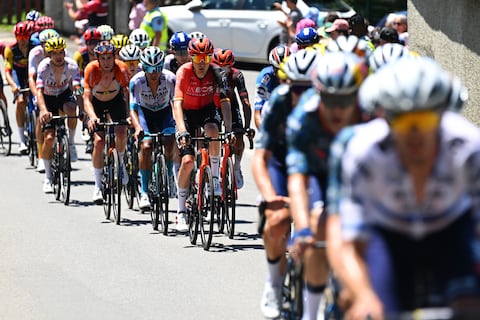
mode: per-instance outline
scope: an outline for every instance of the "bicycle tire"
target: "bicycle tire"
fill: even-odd
[[[199,221],[198,216],[199,218],[196,196],[197,191],[195,179],[197,169],[193,169],[191,173],[190,178],[190,182],[189,195],[187,199],[187,212],[188,224],[189,240],[192,245],[196,245],[199,229]]]
[[[27,130],[26,131],[26,138],[28,150],[27,152],[28,154],[29,162],[32,167],[36,167],[38,163],[38,154],[36,138],[36,116],[35,111],[30,112],[27,105],[26,111],[28,112],[26,117],[27,121],[26,126]]]
[[[163,235],[167,235],[168,231],[169,219],[168,221],[169,214],[168,209],[169,211],[169,201],[168,178],[168,173],[165,156],[161,154],[158,159],[159,171],[158,183],[159,191],[159,204],[161,208],[159,212],[160,216],[159,215],[160,220],[159,222],[162,228]]]
[[[154,231],[158,231],[159,222],[161,211],[159,188],[160,170],[158,161],[155,161],[152,168],[150,181],[149,192],[151,196],[153,206],[150,212],[151,217],[152,227]]]
[[[103,205],[105,217],[108,220],[110,220],[111,212],[111,192],[110,190],[113,183],[114,169],[111,163],[110,164],[110,160],[109,156],[106,160],[106,164],[104,164],[102,181],[103,187],[102,191],[103,199]]]
[[[125,154],[125,159],[124,159],[126,166],[127,171],[129,175],[129,179],[128,184],[124,188],[125,198],[129,209],[132,209],[136,198],[138,197],[138,158],[137,149],[135,143],[129,141],[129,146]]]
[[[58,201],[60,200],[62,184],[61,185],[60,175],[61,165],[60,161],[61,153],[61,143],[57,135],[54,139],[52,165],[52,175],[53,177],[52,181],[55,199]]]
[[[119,225],[121,218],[121,194],[123,186],[122,185],[122,181],[119,157],[117,150],[113,149],[109,157],[111,160],[113,167],[112,184],[110,190],[111,194],[110,199],[111,197],[111,208],[115,224]]]
[[[303,296],[302,292],[303,288],[303,267],[302,263],[295,263],[292,257],[288,257],[286,271],[283,279],[281,291],[281,306],[280,319],[285,320],[298,320],[302,319],[303,311]]]
[[[202,242],[202,246],[204,250],[209,250],[211,243],[213,235],[214,213],[214,194],[213,179],[210,166],[205,166],[203,174],[202,179],[199,186],[199,218],[200,234]]]
[[[11,148],[12,142],[11,137],[12,133],[9,121],[8,112],[7,108],[4,101],[0,99],[0,107],[1,111],[0,116],[1,116],[0,123],[0,153],[5,156],[9,156],[11,153]]]
[[[71,162],[69,144],[68,138],[65,135],[61,137],[60,143],[61,149],[60,148],[61,153],[59,159],[59,172],[61,187],[61,192],[60,196],[61,200],[64,204],[64,205],[68,205],[70,200],[71,176],[70,177],[71,169]]]
[[[234,173],[233,163],[230,157],[227,161],[227,165],[225,177],[222,178],[223,195],[224,197],[223,202],[223,206],[224,214],[221,215],[225,220],[225,224],[226,228],[225,233],[230,239],[233,239],[235,231],[236,207],[236,199]]]

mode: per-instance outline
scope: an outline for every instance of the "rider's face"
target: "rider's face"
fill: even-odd
[[[61,49],[63,50],[58,50],[50,52],[50,55],[51,61],[55,66],[63,65],[65,60],[65,50]]]
[[[103,54],[98,57],[98,59],[100,66],[103,71],[111,71],[113,68],[115,62],[114,55],[112,54]]]

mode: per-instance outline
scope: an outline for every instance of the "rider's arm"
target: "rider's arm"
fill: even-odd
[[[251,124],[251,119],[252,115],[250,102],[249,99],[248,92],[246,88],[245,80],[242,72],[238,71],[237,77],[235,77],[235,86],[237,89],[242,105],[244,120],[245,122],[244,129],[249,129]]]
[[[30,90],[32,94],[32,96],[37,96],[36,87],[36,76],[37,70],[36,59],[35,50],[31,51],[28,56],[28,82]]]
[[[231,106],[229,96],[229,91],[230,89],[228,85],[228,79],[226,74],[223,69],[215,65],[211,65],[210,68],[212,69],[217,87],[219,92],[222,114],[226,132],[231,132],[232,128],[232,123]]]
[[[139,106],[138,101],[138,96],[139,94],[136,89],[137,88],[135,85],[136,83],[134,79],[132,79],[129,84],[130,100],[130,117],[134,128],[137,133],[141,131],[142,129],[139,119],[138,114],[138,110]]]
[[[12,93],[16,94],[21,88],[18,88],[15,82],[12,74],[13,68],[13,52],[9,46],[5,47],[4,55],[5,71],[5,75],[7,82],[10,86]]]
[[[98,117],[95,112],[92,102],[92,89],[90,83],[91,77],[92,79],[93,66],[94,65],[90,64],[85,68],[84,87],[83,102],[84,106],[84,110],[90,119],[98,119]]]
[[[180,68],[177,72],[176,77],[176,81],[174,93],[173,106],[173,115],[177,128],[177,132],[185,132],[186,130],[185,121],[184,117],[183,110],[185,83],[189,79],[185,79],[184,74],[184,68]]]

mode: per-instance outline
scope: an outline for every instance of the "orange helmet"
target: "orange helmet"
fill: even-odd
[[[31,35],[34,31],[33,24],[29,21],[27,22],[18,22],[14,27],[14,34],[16,37],[21,36],[26,36],[30,37]]]
[[[229,49],[222,49],[218,48],[220,49],[216,49],[213,55],[213,62],[221,67],[232,66],[233,66],[235,61],[233,52]]]
[[[199,38],[201,39],[193,38],[189,43],[188,47],[188,51],[190,55],[203,54],[212,54],[214,51],[214,47],[212,42],[207,38]]]

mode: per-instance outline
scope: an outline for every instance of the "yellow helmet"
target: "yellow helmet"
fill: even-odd
[[[64,50],[66,47],[66,43],[64,39],[60,37],[53,37],[49,39],[48,39],[46,43],[45,44],[45,51],[48,53],[55,51]]]
[[[110,41],[117,48],[117,52],[119,50],[130,43],[129,37],[123,34],[115,34]]]

